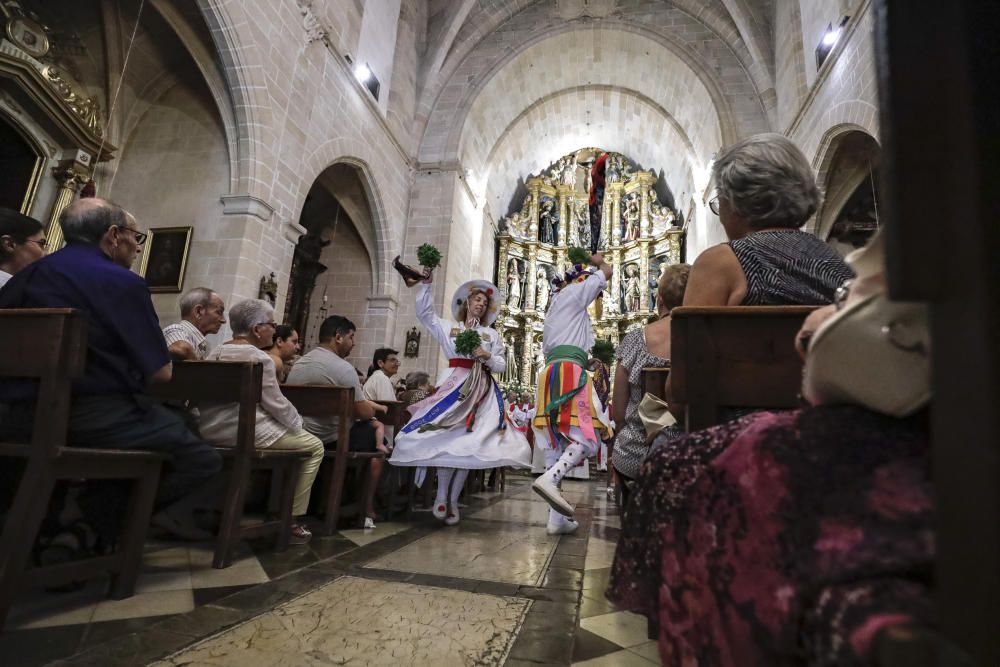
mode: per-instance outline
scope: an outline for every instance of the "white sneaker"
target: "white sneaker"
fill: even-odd
[[[432,513],[434,517],[440,520],[445,519],[447,515],[447,505],[444,503],[436,503],[432,509]]]
[[[460,515],[459,510],[457,505],[454,505],[444,520],[445,525],[449,526],[453,526],[459,523],[460,519]]]
[[[561,522],[557,523],[549,522],[547,525],[547,535],[553,535],[570,534],[575,532],[578,528],[579,524],[575,520],[569,519],[565,519]]]
[[[557,486],[547,479],[547,475],[542,475],[534,481],[531,489],[544,498],[554,510],[567,517],[571,518],[574,514],[574,509],[572,505],[563,498]]]
[[[376,525],[371,517],[365,517],[363,529],[375,529]]]

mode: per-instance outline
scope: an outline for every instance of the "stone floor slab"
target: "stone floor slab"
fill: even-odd
[[[527,600],[382,581],[345,577],[153,664],[157,667],[192,665],[244,667],[248,665],[302,665],[307,667],[332,664],[403,665],[502,664],[511,647],[514,636],[529,607]]]

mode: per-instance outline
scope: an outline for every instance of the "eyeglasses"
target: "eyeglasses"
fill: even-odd
[[[268,326],[272,328],[276,329],[278,325],[277,323],[273,321],[268,321],[270,322],[264,322],[257,325],[255,326]]]
[[[47,239],[38,240],[34,239],[25,239],[25,242],[29,242],[34,243],[38,245],[40,249],[44,250],[47,246]]]
[[[126,227],[119,227],[117,228],[123,231],[127,231],[133,233],[135,240],[138,245],[142,245],[148,237],[148,234],[132,228]]]
[[[719,199],[718,195],[709,200],[708,205],[713,214],[717,216],[719,215]]]

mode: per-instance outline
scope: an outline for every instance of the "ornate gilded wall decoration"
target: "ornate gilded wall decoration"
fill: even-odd
[[[421,333],[415,326],[406,333],[406,340],[404,348],[404,356],[410,358],[418,357],[421,337]]]
[[[517,350],[501,381],[507,386],[534,387],[535,376],[542,363],[541,334],[550,299],[552,277],[565,271],[569,263],[566,253],[569,246],[600,247],[613,267],[613,276],[603,296],[590,309],[597,336],[617,344],[626,331],[645,322],[655,311],[655,288],[662,266],[680,262],[684,231],[677,223],[679,215],[658,197],[655,172],[639,169],[632,160],[618,153],[607,153],[599,148],[585,148],[562,157],[525,181],[528,192],[513,213],[498,221],[496,285],[507,285],[508,297],[496,324],[509,349]],[[605,189],[595,227],[589,204],[592,165],[605,154]]]

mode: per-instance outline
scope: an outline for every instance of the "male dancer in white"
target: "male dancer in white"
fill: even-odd
[[[592,456],[597,452],[603,433],[612,433],[612,422],[600,402],[586,367],[595,338],[587,307],[600,296],[611,276],[611,268],[600,254],[593,254],[590,260],[590,268],[577,265],[556,283],[557,291],[552,295],[543,330],[543,348],[546,364],[537,379],[537,414],[533,422],[537,443],[545,449],[547,471],[533,482],[532,489],[551,505],[547,529],[549,534],[573,533],[579,525],[571,519],[575,508],[560,494],[559,485],[564,475],[584,459]]]

